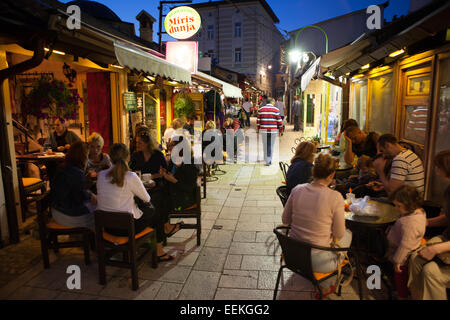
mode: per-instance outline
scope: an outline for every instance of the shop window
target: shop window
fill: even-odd
[[[214,26],[212,25],[208,25],[207,30],[207,39],[209,40],[213,40],[214,38]]]
[[[308,126],[313,126],[314,124],[314,116],[315,102],[314,104],[315,95],[308,94],[307,97],[307,110],[306,121]]]
[[[374,131],[380,134],[391,133],[392,127],[392,121],[393,117],[387,116],[392,114],[393,83],[393,74],[389,73],[372,79],[370,79],[370,99],[371,103],[368,125],[368,131]]]
[[[435,155],[440,152],[446,150],[450,150],[450,72],[450,58],[439,61],[439,73],[440,77],[438,85],[439,89],[439,93],[437,101],[437,107],[438,117],[436,123],[436,128],[435,151]],[[432,173],[431,196],[433,201],[437,203],[444,203],[443,198],[444,186],[447,184],[435,170]]]
[[[145,122],[146,124],[150,129],[151,134],[156,141],[157,138],[157,112],[156,97],[153,92],[151,95],[149,93],[145,93],[144,97],[145,109]]]
[[[423,145],[425,144],[427,124],[428,107],[424,106],[406,106],[406,110],[404,130],[404,137],[409,140],[416,142]]]
[[[352,99],[351,117],[357,121],[361,129],[362,130],[366,130],[366,122],[367,100],[367,80],[357,81],[359,82],[354,83],[352,93],[353,101]]]
[[[407,87],[408,89],[407,94],[408,96],[415,95],[428,95],[430,91],[430,76],[428,75],[423,75],[425,76],[409,77],[408,79],[408,83]]]

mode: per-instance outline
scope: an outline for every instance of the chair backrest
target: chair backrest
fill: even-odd
[[[286,235],[285,232],[289,230],[289,227],[278,227],[274,229],[274,231],[280,244],[284,258],[285,264],[287,268],[296,273],[297,273],[315,283],[316,280],[313,274],[311,258],[311,245],[292,238]]]
[[[48,191],[43,194],[37,197],[36,200],[37,212],[37,216],[39,227],[41,232],[45,232],[47,223],[48,223],[49,218],[49,214],[51,206],[51,199],[50,192]]]
[[[94,212],[95,216],[95,221],[96,231],[97,235],[101,235],[105,228],[108,229],[112,229],[117,230],[126,231],[131,239],[134,239],[135,233],[134,222],[134,218],[132,214],[127,212],[110,212],[98,210]]]
[[[286,179],[288,168],[289,170],[289,165],[287,163],[283,162],[279,162],[279,166],[281,171],[282,171],[285,181],[287,178]]]
[[[276,192],[280,199],[284,207],[288,199],[287,188],[286,186],[281,186],[277,188]]]

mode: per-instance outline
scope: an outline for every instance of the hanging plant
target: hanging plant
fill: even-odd
[[[70,90],[63,81],[49,78],[51,77],[44,76],[35,82],[31,91],[24,97],[24,111],[28,114],[33,115],[41,119],[50,119],[62,118],[67,120],[71,119],[76,120],[77,109],[79,108],[78,102],[83,102],[83,100],[75,90]]]
[[[195,115],[195,106],[193,101],[189,96],[187,93],[180,93],[175,100],[174,106],[175,112],[175,116],[178,118],[183,118],[183,117],[187,118],[192,115]]]

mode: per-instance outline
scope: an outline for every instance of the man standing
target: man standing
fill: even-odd
[[[382,182],[375,185],[375,187],[382,188],[389,194],[391,194],[400,187],[405,184],[415,187],[422,196],[424,192],[424,170],[422,161],[415,153],[410,150],[403,148],[398,142],[397,138],[390,134],[385,134],[380,137],[378,141],[378,147],[384,158],[393,158],[391,173],[389,178],[384,174],[385,161],[382,157],[374,161],[374,166]]]
[[[54,127],[55,131],[50,134],[46,141],[44,145],[51,148],[54,151],[64,151],[69,149],[71,144],[74,142],[81,140],[74,132],[68,130],[66,120],[59,118],[54,121]]]
[[[299,95],[296,95],[295,98],[294,102],[292,106],[292,114],[294,117],[294,131],[300,131],[300,123],[299,125],[300,116],[303,112],[303,105],[301,100],[300,99]]]
[[[275,100],[272,98],[268,98],[268,104],[260,108],[257,119],[257,128],[258,132],[261,130],[263,140],[264,158],[267,167],[272,164],[273,149],[276,137],[277,137],[279,132],[282,128],[282,122],[280,114],[278,108],[274,107]]]
[[[246,115],[245,126],[246,126],[250,127],[250,118],[252,106],[252,104],[249,100],[249,98],[246,98],[244,103],[243,106],[244,111]]]
[[[285,104],[284,104],[282,96],[279,96],[276,103],[275,104],[275,108],[276,106],[279,110],[280,114],[283,124],[283,130],[281,131],[281,135],[283,135],[284,127],[284,120],[286,111]]]
[[[183,129],[188,131],[191,136],[194,136],[194,126],[195,122],[197,119],[196,115],[190,115],[187,122],[183,127]]]

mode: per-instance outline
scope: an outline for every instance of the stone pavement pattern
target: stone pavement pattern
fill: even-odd
[[[207,198],[202,200],[202,243],[200,247],[196,246],[195,230],[182,230],[169,240],[166,250],[177,258],[169,263],[161,263],[157,269],[152,269],[149,261],[142,264],[138,272],[140,280],[140,290],[131,291],[130,270],[107,267],[107,286],[98,285],[98,266],[96,257],[92,253],[93,263],[85,267],[81,249],[62,249],[58,255],[51,252],[51,268],[44,270],[40,258],[40,242],[29,237],[19,245],[0,250],[0,295],[0,299],[79,299],[88,300],[121,299],[168,300],[175,299],[186,300],[271,300],[280,263],[280,248],[272,229],[281,223],[282,205],[275,192],[276,188],[282,184],[282,175],[277,164],[267,168],[261,164],[228,164],[220,167],[227,172],[215,182],[207,183]],[[309,282],[285,270],[277,299],[297,299],[308,300],[314,297],[313,287]],[[69,265],[78,265],[81,269],[81,290],[68,290],[66,283],[68,276],[65,271]],[[280,143],[280,159],[287,160],[292,156],[290,149],[298,133],[286,132]],[[341,298],[333,295],[329,299],[358,299],[356,280],[352,285],[344,289]]]

